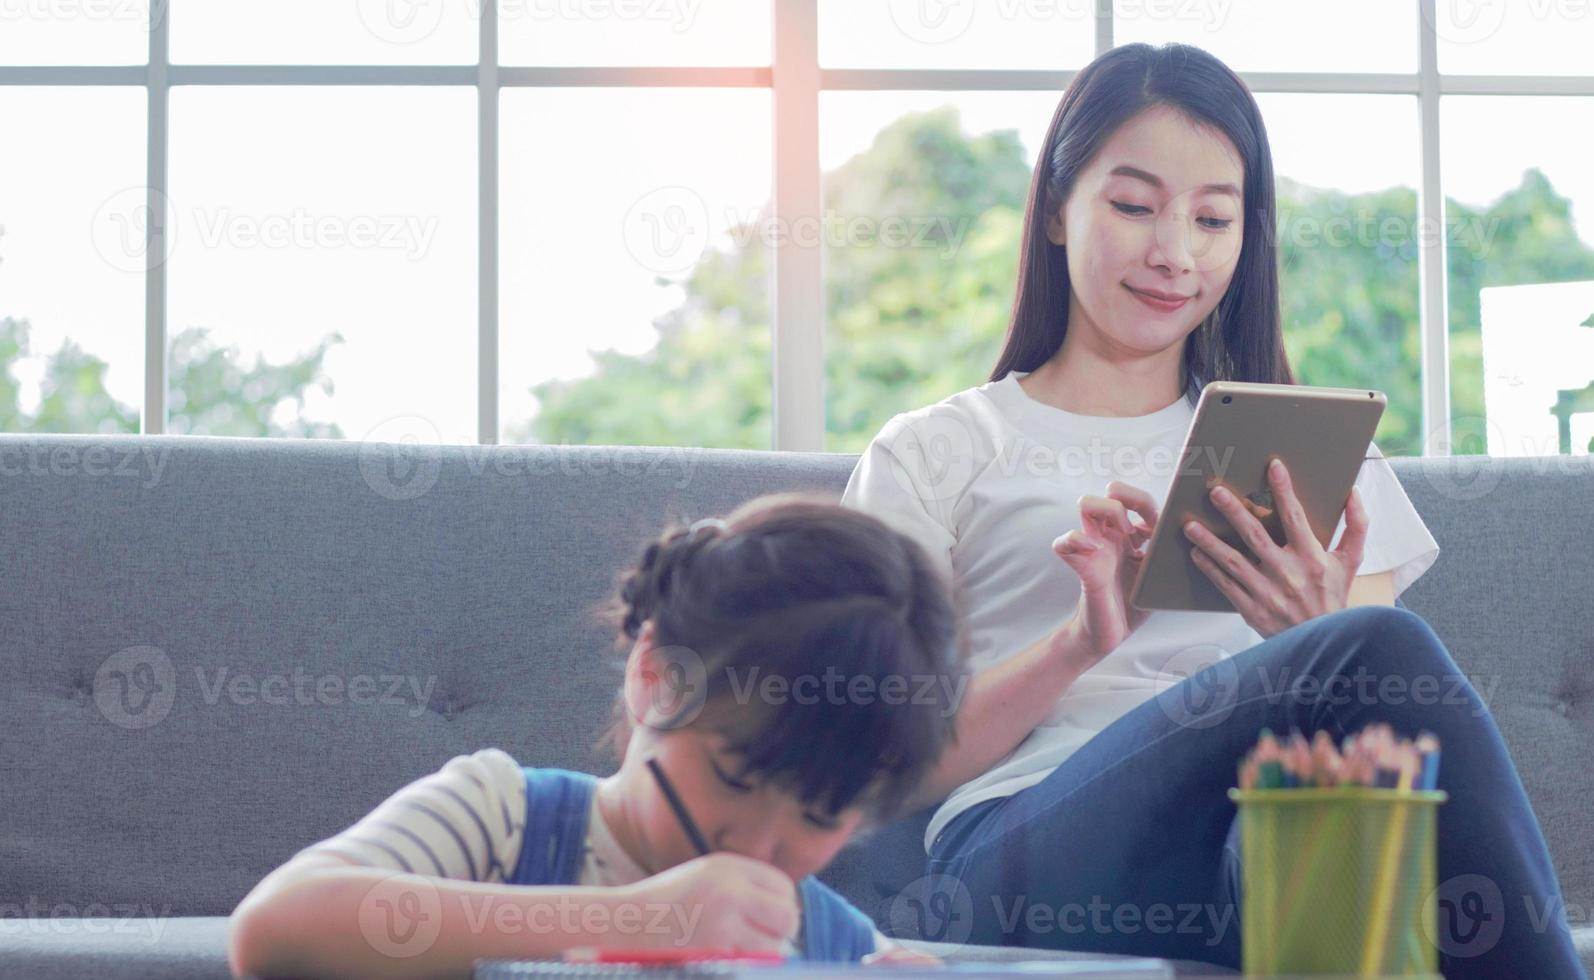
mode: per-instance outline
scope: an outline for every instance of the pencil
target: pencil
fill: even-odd
[[[711,853],[711,849],[655,758],[650,758],[645,762],[657,782],[667,802],[675,814],[686,834],[701,856]]]

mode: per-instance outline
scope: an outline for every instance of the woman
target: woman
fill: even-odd
[[[1261,556],[1256,563],[1195,528],[1197,564],[1235,604],[1236,614],[1144,612],[1126,600],[1205,380],[1294,383],[1280,335],[1272,159],[1259,110],[1242,80],[1209,54],[1186,45],[1116,47],[1082,70],[1064,94],[1045,139],[1028,202],[1012,324],[989,382],[891,419],[863,454],[842,498],[923,541],[951,585],[965,620],[964,655],[976,675],[959,713],[959,737],[914,802],[941,802],[926,836],[930,872],[967,889],[968,927],[938,938],[1167,956],[1240,966],[1235,808],[1224,794],[1259,730],[1346,733],[1383,720],[1408,737],[1425,728],[1440,735],[1445,755],[1438,863],[1441,898],[1482,878],[1500,891],[1499,924],[1438,937],[1445,976],[1582,976],[1543,836],[1489,711],[1428,625],[1395,601],[1436,560],[1439,549],[1377,449],[1359,475],[1331,550],[1308,532],[1285,474],[1270,478],[1291,535],[1282,548],[1231,497],[1214,501]]]

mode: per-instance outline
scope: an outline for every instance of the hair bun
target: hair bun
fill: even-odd
[[[706,543],[729,533],[729,525],[717,518],[705,518],[687,527],[670,531],[647,547],[637,568],[627,575],[622,584],[621,595],[625,610],[622,626],[624,633],[633,639],[639,634],[642,624],[657,612],[662,602],[668,598],[676,580],[685,570],[691,559]]]

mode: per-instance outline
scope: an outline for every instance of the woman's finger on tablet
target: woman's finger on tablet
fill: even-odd
[[[1294,490],[1292,480],[1283,461],[1276,459],[1269,465],[1268,471],[1274,498],[1290,547],[1302,549],[1308,554],[1319,555],[1323,550],[1311,528],[1304,508]]]
[[[1196,565],[1230,601],[1244,620],[1265,636],[1272,634],[1264,632],[1256,626],[1261,621],[1258,615],[1257,605],[1251,594],[1242,586],[1221,566],[1198,548],[1192,551],[1192,560]]]
[[[1364,547],[1370,522],[1370,518],[1366,509],[1358,488],[1353,486],[1345,511],[1345,528],[1335,552],[1353,576],[1362,564]]]
[[[1245,544],[1260,561],[1270,567],[1277,566],[1280,549],[1269,533],[1251,512],[1243,506],[1237,494],[1223,486],[1217,486],[1210,496],[1215,506],[1226,516]]]
[[[1249,594],[1257,596],[1267,595],[1272,586],[1266,574],[1248,558],[1222,540],[1198,522],[1187,522],[1185,533],[1196,546],[1192,551],[1193,557],[1201,553],[1218,570],[1223,572]]]

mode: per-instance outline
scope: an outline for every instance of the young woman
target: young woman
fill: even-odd
[[[1260,558],[1253,562],[1192,523],[1198,566],[1235,603],[1236,614],[1144,612],[1126,602],[1203,384],[1210,379],[1295,383],[1280,339],[1273,167],[1260,112],[1242,80],[1208,53],[1186,45],[1116,47],[1082,70],[1062,97],[1044,142],[1029,196],[1011,327],[988,382],[890,420],[861,457],[842,502],[879,516],[924,543],[953,589],[969,633],[961,646],[975,676],[958,721],[959,738],[913,803],[939,802],[925,838],[933,880],[967,899],[968,925],[946,921],[932,938],[1170,956],[1240,966],[1235,809],[1225,794],[1260,730],[1347,733],[1381,720],[1408,736],[1427,728],[1444,744],[1438,871],[1442,901],[1480,881],[1501,897],[1483,942],[1474,929],[1438,936],[1445,976],[1583,976],[1566,925],[1558,884],[1536,819],[1488,709],[1426,622],[1393,603],[1436,560],[1439,549],[1380,453],[1363,466],[1331,550],[1314,540],[1284,472],[1270,478],[1290,539],[1282,548],[1231,495],[1214,500]]]
[[[797,493],[751,500],[728,517],[666,532],[648,547],[606,614],[630,645],[610,736],[622,760],[618,771],[603,778],[557,769],[524,767],[498,748],[451,759],[441,770],[403,787],[350,829],[301,851],[257,885],[233,913],[228,959],[235,974],[400,977],[469,976],[474,959],[556,959],[570,947],[733,947],[822,961],[935,962],[884,939],[864,915],[814,878],[861,825],[887,819],[943,753],[961,689],[950,600],[922,548],[874,517]]]

